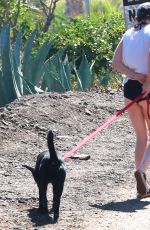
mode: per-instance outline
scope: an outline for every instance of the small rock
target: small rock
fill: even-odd
[[[86,160],[89,160],[90,159],[90,155],[82,154],[78,155],[76,155],[69,157],[72,159]]]
[[[85,114],[91,116],[93,114],[87,109],[85,109]]]

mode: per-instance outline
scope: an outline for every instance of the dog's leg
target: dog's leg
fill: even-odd
[[[58,176],[54,182],[52,183],[53,187],[53,205],[54,219],[55,223],[57,221],[59,217],[59,213],[60,201],[63,190],[66,173],[65,170],[62,169],[61,168]]]
[[[44,213],[48,213],[47,198],[47,183],[46,185],[40,184],[39,186],[38,184],[39,192],[39,211],[44,214]]]

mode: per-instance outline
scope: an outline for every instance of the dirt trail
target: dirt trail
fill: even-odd
[[[0,229],[5,230],[35,230],[39,229],[42,230],[49,229],[54,230],[104,230],[108,229],[115,230],[150,230],[150,198],[139,200],[135,199],[136,195],[135,182],[133,175],[134,169],[134,148],[135,136],[127,118],[127,114],[123,115],[110,126],[99,134],[89,143],[76,153],[79,154],[90,154],[91,158],[87,161],[75,159],[70,159],[66,160],[67,176],[61,203],[60,218],[58,224],[52,224],[51,216],[40,216],[37,211],[38,203],[38,191],[29,171],[25,170],[21,165],[25,163],[33,166],[39,152],[46,149],[46,134],[49,129],[54,130],[56,149],[63,155],[92,131],[124,106],[122,92],[116,93],[102,94],[93,92],[79,93],[74,93],[68,92],[65,94],[58,94],[54,93],[24,97],[12,103],[5,108],[0,108]],[[51,207],[52,193],[49,185],[48,195],[49,207]]]

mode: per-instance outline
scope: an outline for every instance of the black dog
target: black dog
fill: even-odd
[[[47,198],[47,189],[48,183],[52,183],[53,189],[53,203],[52,210],[54,213],[54,219],[55,223],[57,221],[59,217],[59,213],[60,201],[63,190],[65,178],[66,176],[66,172],[63,160],[62,159],[55,150],[53,139],[53,135],[52,131],[49,131],[47,137],[47,142],[49,151],[47,150],[39,154],[37,158],[35,169],[29,166],[25,165],[22,166],[25,167],[31,171],[33,175],[35,182],[36,182],[39,189],[39,211],[43,213],[48,213]]]

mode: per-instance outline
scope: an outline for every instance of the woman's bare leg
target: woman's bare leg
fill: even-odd
[[[139,168],[140,171],[145,173],[145,175],[148,168],[150,165],[150,143],[146,150],[142,161]]]
[[[135,155],[135,160],[136,170],[139,169],[140,166],[144,155],[144,153],[147,147],[148,136],[147,131],[147,127],[146,122],[144,117],[144,113],[142,109],[143,107],[143,105],[135,103],[135,104],[131,106],[128,110],[128,114],[131,121],[133,127],[135,131],[136,137]],[[126,105],[132,101],[130,100],[125,98],[125,103]],[[144,100],[143,102],[145,102]],[[145,109],[144,110],[145,112]]]
[[[146,173],[146,171],[150,165],[150,143],[146,150],[144,154],[144,155],[143,159],[139,167],[139,170],[145,173]],[[150,129],[150,120],[147,113],[147,104],[146,99],[145,101],[141,101],[140,104],[141,108],[142,106],[143,113],[146,121],[147,127],[147,131],[148,129],[147,133],[149,133]]]
[[[135,161],[136,169],[135,173],[134,173],[137,185],[136,184],[138,195],[137,193],[137,197],[141,198],[146,196],[147,194],[148,189],[145,176],[143,172],[139,169],[143,160],[144,154],[146,150],[147,146],[148,138],[148,132],[147,125],[145,117],[146,112],[144,111],[147,111],[145,104],[146,101],[141,101],[143,102],[136,104],[138,103],[133,104],[128,110],[129,117],[132,123],[132,125],[135,131],[136,137],[135,156]],[[125,99],[125,104],[127,104],[131,101],[129,99]]]

